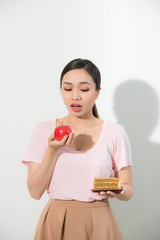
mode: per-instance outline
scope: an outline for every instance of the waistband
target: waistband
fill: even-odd
[[[74,200],[64,200],[54,199],[50,198],[51,203],[57,206],[70,207],[81,207],[88,208],[86,207],[90,208],[101,207],[105,207],[109,206],[109,202],[108,199],[98,200],[97,200],[90,202],[86,202]]]

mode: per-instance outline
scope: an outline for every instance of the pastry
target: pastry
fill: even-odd
[[[94,185],[92,191],[95,192],[108,191],[112,191],[118,193],[122,190],[122,187],[121,182],[118,178],[114,178],[110,177],[111,178],[94,178]]]

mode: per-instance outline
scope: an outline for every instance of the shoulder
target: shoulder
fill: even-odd
[[[112,134],[116,134],[123,129],[124,129],[123,125],[121,125],[117,123],[106,120],[104,120],[104,124],[106,128],[106,130],[110,131]]]
[[[49,134],[50,135],[54,129],[56,125],[56,119],[52,119],[54,120],[51,120],[40,122],[36,125],[36,127],[40,132],[41,134],[46,136],[47,138]]]
[[[123,125],[113,122],[105,120],[104,119],[104,123],[105,133],[106,135],[110,140],[115,141],[119,138],[124,137],[124,138],[128,138],[126,131]]]
[[[110,143],[110,149],[112,149],[112,152],[117,146],[121,146],[122,149],[125,145],[125,148],[130,149],[130,143],[127,132],[126,131],[123,125],[108,121],[105,121],[105,126],[106,126],[105,130],[106,140],[109,145]]]
[[[48,120],[41,122],[40,122],[36,125],[39,126],[41,128],[43,128],[55,125],[56,121],[56,119],[51,119],[53,120]]]

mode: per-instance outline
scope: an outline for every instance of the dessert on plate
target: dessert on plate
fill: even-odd
[[[118,193],[122,191],[122,187],[120,179],[111,177],[107,178],[94,178],[94,183],[92,191],[95,192],[108,191],[112,191],[116,193]]]

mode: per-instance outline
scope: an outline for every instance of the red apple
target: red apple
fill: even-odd
[[[69,135],[72,131],[70,127],[71,126],[63,125],[59,125],[59,126],[55,128],[54,132],[55,136],[55,138],[57,141],[61,141],[65,135]]]

